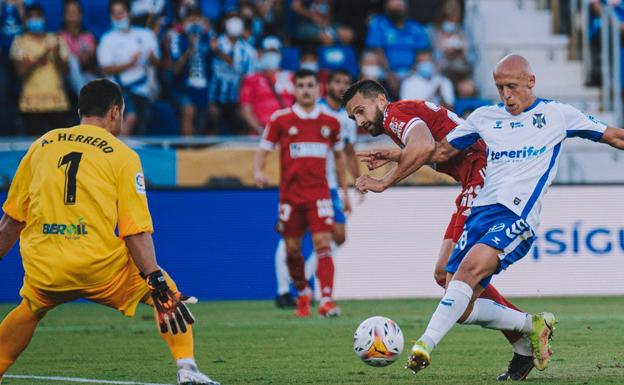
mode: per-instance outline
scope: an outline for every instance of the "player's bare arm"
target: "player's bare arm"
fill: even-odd
[[[349,198],[348,194],[347,175],[347,171],[346,157],[344,151],[340,150],[336,150],[334,153],[336,169],[336,174],[342,197],[343,209],[345,213],[351,213],[351,207]]]
[[[451,145],[450,144],[445,137],[441,142],[436,142],[435,150],[431,158],[431,162],[436,163],[440,163],[445,162],[462,152]]]
[[[152,237],[150,233],[143,232],[141,233],[125,237],[124,239],[133,260],[139,269],[144,275],[148,275],[158,269],[155,256],[155,251]]]
[[[344,152],[346,160],[347,170],[355,180],[360,176],[360,172],[359,167],[357,154],[356,154],[354,145],[351,143],[346,143],[345,146]]]
[[[24,223],[15,220],[6,214],[4,214],[0,220],[0,259],[6,255],[13,246],[18,239],[21,232],[25,225]]]
[[[268,181],[264,173],[264,169],[266,164],[266,160],[270,151],[264,150],[266,149],[259,148],[256,153],[254,160],[253,171],[254,179],[256,186],[260,188],[264,188],[268,183]]]
[[[358,152],[356,155],[361,162],[365,163],[368,169],[373,170],[378,168],[390,162],[398,162],[400,158],[401,154],[401,149],[396,148],[394,149],[374,149],[374,150]]]
[[[608,144],[613,147],[624,151],[624,129],[620,128],[611,127],[609,126],[605,131],[600,141],[600,142]]]
[[[396,167],[391,170],[381,179],[376,179],[368,175],[361,176],[356,182],[356,188],[362,193],[367,193],[368,191],[381,192],[393,185],[404,179],[419,169],[424,165],[430,162],[435,151],[436,145],[429,129],[424,123],[420,122],[414,125],[406,135],[405,142],[405,146],[402,151]]]

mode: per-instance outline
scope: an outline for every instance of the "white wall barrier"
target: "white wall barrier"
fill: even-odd
[[[372,298],[439,297],[443,292],[433,280],[433,270],[442,237],[453,210],[454,201],[459,191],[458,186],[444,187],[411,187],[391,189],[381,194],[368,193],[361,205],[356,204],[347,225],[348,241],[336,254],[336,298]],[[544,200],[541,225],[537,232],[538,240],[528,255],[494,278],[492,282],[506,295],[515,296],[619,295],[624,294],[624,202],[624,186],[553,186]]]

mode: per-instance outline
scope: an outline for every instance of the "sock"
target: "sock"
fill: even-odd
[[[289,275],[287,266],[286,261],[286,250],[285,241],[282,239],[280,239],[275,254],[275,269],[277,284],[277,294],[282,295],[290,292],[289,283]]]
[[[0,378],[4,375],[9,368],[28,345],[34,333],[38,323],[41,318],[31,311],[26,301],[22,301],[19,305],[6,316],[0,325]]]
[[[425,341],[432,349],[439,344],[442,339],[459,319],[467,308],[473,294],[473,290],[469,285],[464,282],[456,280],[452,280],[448,285],[447,290],[443,298],[440,302],[431,319],[424,334],[420,339]]]
[[[331,249],[328,247],[317,249],[318,261],[317,276],[318,278],[322,297],[332,297],[334,280],[334,266],[333,259],[331,255]]]
[[[482,293],[479,298],[489,299],[515,310],[520,311],[520,309],[510,302],[504,297],[500,293],[494,286],[490,284],[485,289]],[[503,330],[502,332],[507,340],[513,345],[514,343],[518,341],[522,338],[522,334],[518,332],[512,331]]]
[[[305,278],[305,264],[304,259],[300,252],[295,253],[287,255],[286,261],[288,268],[289,273],[292,280],[298,292],[302,292],[303,290],[307,288],[307,282]]]
[[[512,349],[514,353],[525,356],[532,356],[533,352],[528,337],[527,337],[523,335],[522,337],[512,344]]]
[[[530,333],[531,329],[526,330],[528,314],[512,309],[488,299],[477,298],[473,305],[473,309],[471,313],[462,324],[470,324],[479,325],[485,328],[500,330],[510,330],[525,333]]]
[[[197,364],[193,358],[182,358],[176,360],[176,365],[178,370],[188,368],[197,368]]]
[[[187,331],[185,334],[180,332],[174,335],[169,331],[166,333],[159,333],[169,348],[174,360],[190,359],[192,360],[194,356],[194,342],[192,330],[192,325],[187,325]],[[156,311],[154,309],[154,314],[157,325],[158,324]]]

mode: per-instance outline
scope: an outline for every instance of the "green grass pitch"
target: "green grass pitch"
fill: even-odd
[[[196,357],[201,369],[224,385],[299,384],[495,384],[494,378],[504,369],[511,354],[510,347],[499,332],[472,326],[457,325],[434,353],[431,367],[414,376],[403,367],[411,340],[420,335],[437,303],[432,300],[381,300],[377,301],[342,301],[343,316],[336,319],[323,319],[316,316],[303,320],[295,319],[290,310],[277,310],[270,301],[201,303],[191,308],[198,320],[195,329]],[[30,346],[11,369],[10,374],[75,377],[123,381],[136,381],[174,384],[175,380],[175,367],[164,344],[158,336],[148,307],[142,306],[135,318],[127,319],[113,310],[95,304],[80,303],[61,306],[49,313],[38,329]],[[528,384],[624,384],[624,297],[588,297],[584,298],[564,298],[516,299],[516,303],[527,311],[536,312],[546,310],[554,312],[559,320],[553,345],[555,353],[549,368],[543,372],[533,371],[527,380]],[[384,315],[398,322],[406,337],[405,350],[397,363],[385,368],[368,367],[357,358],[352,350],[352,337],[358,323],[372,315]],[[2,385],[45,384],[69,385],[74,383],[7,378]],[[13,306],[0,305],[0,315],[4,316]]]

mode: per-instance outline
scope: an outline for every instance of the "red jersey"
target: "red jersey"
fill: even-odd
[[[307,113],[296,103],[292,108],[288,108],[276,111],[271,117],[264,131],[263,137],[260,143],[260,147],[267,150],[272,150],[276,145],[280,145],[280,167],[281,171],[280,192],[280,200],[287,199],[297,202],[310,201],[329,194],[329,188],[326,176],[326,168],[327,156],[333,156],[332,150],[341,150],[343,145],[340,139],[340,123],[336,118],[323,112],[318,104],[311,113]]]
[[[404,147],[407,133],[417,122],[424,122],[430,131],[435,141],[440,142],[457,126],[463,121],[455,113],[433,103],[421,100],[403,100],[388,105],[384,113],[383,124],[385,133],[393,139],[400,147]],[[479,177],[480,173],[476,174],[472,171],[477,161],[483,169],[486,165],[485,144],[480,140],[474,145],[446,162],[436,164],[435,169],[452,177],[464,186],[474,183],[475,176]],[[483,177],[481,174],[481,182]]]

